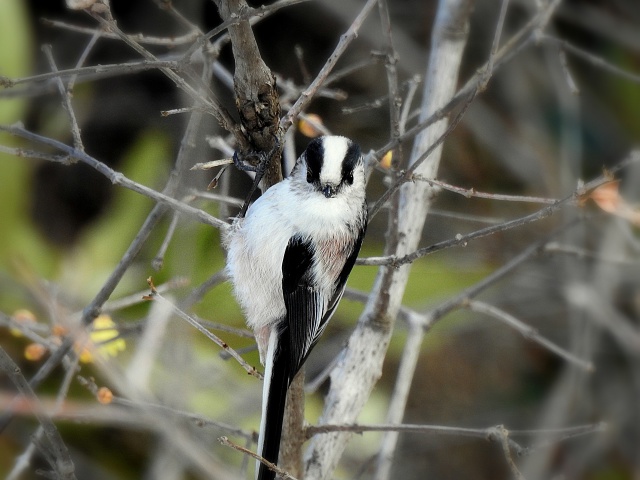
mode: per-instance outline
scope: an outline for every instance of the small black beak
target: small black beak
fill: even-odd
[[[327,184],[323,186],[321,191],[326,198],[331,198],[335,197],[337,191],[337,187],[329,184]]]

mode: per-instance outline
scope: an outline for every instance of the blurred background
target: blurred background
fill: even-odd
[[[426,335],[404,422],[482,428],[502,424],[516,431],[607,423],[607,430],[546,445],[544,433],[513,438],[533,450],[515,461],[525,478],[640,479],[640,249],[638,216],[640,168],[637,162],[621,172],[617,202],[624,202],[637,216],[611,215],[591,201],[564,208],[552,217],[431,255],[415,262],[403,303],[423,313],[477,282],[560,225],[577,218],[577,224],[554,239],[556,248],[528,261],[480,296],[537,330],[541,335],[595,365],[587,373],[494,319],[462,309],[444,317]],[[255,367],[260,363],[228,284],[217,280],[225,261],[218,230],[181,216],[159,272],[153,267],[173,218],[170,214],[160,222],[111,298],[133,300],[105,305],[107,339],[98,339],[91,356],[78,347],[80,376],[90,380],[87,386],[59,366],[36,391],[39,401],[49,409],[72,456],[78,479],[234,478],[247,459],[216,441],[222,434],[243,445],[259,426],[261,385],[197,331],[156,304],[142,301],[149,277],[166,288],[166,297],[206,322],[221,337]],[[627,157],[640,138],[640,9],[636,0],[564,0],[544,33],[579,48],[581,55],[544,40],[520,51],[492,77],[488,89],[477,98],[445,145],[438,180],[475,191],[561,199]],[[0,153],[0,344],[29,380],[47,358],[46,348],[11,326],[19,322],[51,343],[77,326],[77,314],[91,301],[116,266],[153,207],[152,200],[116,186],[85,164],[64,165]],[[141,184],[161,191],[176,160],[189,114],[161,115],[162,111],[191,106],[190,101],[158,70],[128,74],[90,74],[77,77],[72,100],[87,153]],[[340,95],[315,99],[306,113],[317,114],[328,131],[354,138],[366,152],[383,147],[390,138],[385,66],[378,54],[385,46],[376,12],[369,17],[337,68],[362,65],[330,86]],[[86,13],[69,11],[61,1],[0,1],[0,75],[14,79],[52,71],[41,46],[49,44],[59,70],[75,67],[97,25]],[[325,1],[289,5],[254,26],[261,54],[280,82],[304,86],[315,76],[363,5],[357,0]],[[488,479],[510,478],[511,473],[499,445],[480,439],[402,433],[393,469],[393,478]],[[424,246],[532,213],[543,204],[477,198],[441,191],[421,240]],[[214,3],[204,0],[173,0],[172,5],[187,21],[171,14],[164,1],[111,2],[113,14],[123,32],[175,39],[189,33],[189,22],[206,32],[220,23]],[[22,122],[27,129],[72,145],[71,130],[55,82],[41,81],[0,88],[0,124]],[[389,2],[403,100],[425,71],[437,1],[400,0]],[[0,412],[12,408],[15,414],[0,436],[0,477],[12,474],[39,426],[30,405],[11,403],[16,391],[6,375],[0,375]],[[460,84],[487,62],[501,1],[475,1]],[[363,305],[346,298],[307,364],[307,380],[315,379],[344,346]],[[399,320],[380,381],[359,422],[383,423],[407,334],[406,324]],[[369,478],[381,434],[355,435],[334,478]],[[84,65],[105,65],[140,60],[135,51],[119,40],[99,38],[89,53]],[[201,121],[190,164],[218,159],[229,155],[210,146],[206,138],[224,134],[211,118]],[[535,16],[537,1],[512,0],[502,37],[505,41]],[[370,225],[361,256],[382,255],[387,221],[383,210]],[[242,173],[228,169],[220,182],[232,196],[243,199],[251,183]],[[375,278],[376,267],[356,266],[348,287],[367,293]],[[306,419],[314,425],[321,410],[327,379],[306,400]],[[238,207],[197,199],[193,204],[222,219],[236,214]],[[222,77],[216,75],[210,87],[234,115],[234,96]],[[182,183],[202,192],[217,171],[190,171]],[[368,193],[371,205],[384,192],[386,172],[379,168],[372,173]],[[144,46],[159,58],[175,59],[189,44]],[[32,464],[15,478],[37,478],[36,469],[47,467],[35,448]],[[92,384],[108,387],[119,401],[101,405]],[[226,44],[220,52],[220,64],[233,73],[232,49]],[[0,131],[0,146],[34,148]],[[310,139],[298,128],[293,138],[298,154]],[[61,405],[54,405],[66,377],[70,391]],[[421,103],[417,94],[411,116]]]

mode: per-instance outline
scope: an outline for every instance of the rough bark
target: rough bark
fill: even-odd
[[[252,153],[269,154],[275,150],[276,154],[272,156],[262,181],[263,191],[282,179],[280,160],[281,147],[278,143],[279,124],[281,112],[275,77],[262,59],[249,20],[240,20],[228,27],[235,63],[234,80],[235,100],[241,123],[247,136],[251,151],[241,152],[246,155]],[[222,19],[226,21],[235,18],[246,18],[251,9],[244,0],[215,0]]]

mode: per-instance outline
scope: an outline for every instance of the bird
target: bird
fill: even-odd
[[[331,135],[313,139],[297,160],[289,176],[269,188],[249,206],[244,217],[235,219],[226,233],[224,241],[227,251],[226,271],[233,286],[233,292],[245,315],[247,324],[254,332],[261,361],[265,368],[262,401],[262,413],[257,454],[275,465],[278,461],[286,395],[291,382],[318,341],[343,294],[347,279],[354,265],[363,241],[367,225],[365,162],[358,144],[343,136]],[[257,480],[273,480],[276,473],[260,462],[256,463]]]

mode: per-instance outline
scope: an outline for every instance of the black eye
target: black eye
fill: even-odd
[[[353,172],[349,172],[345,177],[344,181],[350,185],[353,184],[354,179],[353,174]]]

